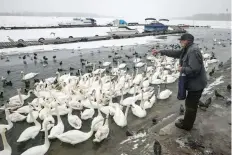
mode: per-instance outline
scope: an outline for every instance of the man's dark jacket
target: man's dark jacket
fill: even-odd
[[[180,60],[180,66],[182,66],[182,73],[185,73],[187,78],[187,88],[185,88],[189,91],[197,91],[201,90],[205,88],[207,84],[206,72],[204,67],[202,54],[201,54],[200,50],[196,44],[192,43],[186,46],[186,47],[179,51],[169,50],[162,50],[160,51],[161,55],[164,55],[175,58],[179,58]]]

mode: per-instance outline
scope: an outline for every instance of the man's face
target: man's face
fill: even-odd
[[[182,48],[186,47],[187,43],[188,45],[188,40],[180,40],[181,47],[184,47]]]

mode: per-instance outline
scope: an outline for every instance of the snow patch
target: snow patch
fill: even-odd
[[[177,138],[179,139],[176,139],[176,143],[178,143],[181,148],[186,147],[185,143],[182,139],[181,141],[181,138]]]
[[[220,84],[225,82],[221,80],[225,77],[223,76],[221,76],[218,78],[206,88],[205,88],[203,93],[202,94],[204,95],[212,93],[211,89],[215,86],[216,86]]]
[[[132,147],[133,150],[138,148],[138,144],[134,144],[133,149]]]
[[[146,132],[142,133],[139,133],[135,135],[129,137],[125,140],[120,143],[121,144],[123,144],[129,141],[135,140],[141,138],[145,137],[146,136]]]

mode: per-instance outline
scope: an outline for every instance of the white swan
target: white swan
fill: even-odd
[[[28,114],[27,117],[26,121],[29,123],[33,123],[33,120],[30,114]],[[36,118],[37,120],[39,113],[38,111],[32,111],[32,114],[35,120]]]
[[[135,67],[138,68],[142,67],[146,64],[142,62],[139,62],[135,64]]]
[[[160,92],[160,85],[158,85],[158,93],[157,98],[160,99],[165,99],[169,98],[172,93],[173,92],[168,89],[163,90],[165,91]]]
[[[120,102],[121,105],[126,106],[133,104],[137,101],[137,99],[135,95],[136,89],[136,85],[134,85],[134,95],[126,98],[124,100],[123,97],[123,93],[121,94],[121,98],[122,102]]]
[[[145,88],[149,87],[150,83],[149,79],[148,78],[144,78],[146,79],[145,82],[143,78],[142,80],[142,84],[143,88]]]
[[[30,148],[21,154],[22,155],[42,155],[46,154],[46,153],[48,150],[50,146],[50,143],[48,139],[48,134],[47,125],[45,125],[45,138],[44,142],[45,141],[43,145],[40,145],[33,147]]]
[[[1,131],[5,129],[9,130],[13,127],[13,123],[11,121],[9,117],[10,114],[8,109],[5,109],[5,113],[6,119],[8,124],[0,124],[0,132],[3,132]]]
[[[22,77],[23,75],[22,80],[28,80],[33,78],[39,74],[40,73],[29,73],[25,75],[24,74],[23,70],[22,72],[21,70]]]
[[[29,113],[34,121],[35,125],[36,126],[33,126],[29,127],[22,132],[17,141],[17,142],[21,142],[26,141],[30,139],[34,139],[38,134],[41,128],[41,127],[40,123],[36,120],[34,118],[32,114],[32,111],[31,108]]]
[[[138,63],[142,60],[139,58],[135,57],[133,61],[134,63]]]
[[[103,58],[103,66],[106,67],[110,65],[112,63],[110,62],[105,62]]]
[[[17,112],[13,112],[13,113],[9,115],[9,120],[10,118],[11,122],[17,122],[22,121],[26,119],[26,116],[23,115]]]
[[[20,90],[21,92],[21,89],[17,89],[18,95],[12,96],[14,97],[9,98],[9,102],[10,100],[9,104],[11,104],[11,102],[16,101],[23,101],[30,97],[30,94],[34,91],[32,90],[28,91],[28,94],[26,95],[21,94]]]
[[[29,113],[30,109],[29,105],[25,105],[27,106],[24,106],[16,110],[15,112],[27,114]]]
[[[100,142],[104,139],[108,137],[109,133],[109,125],[108,120],[109,114],[108,114],[105,121],[104,125],[99,127],[96,133],[95,134],[95,140],[94,138],[93,142]]]
[[[116,108],[115,113],[113,118],[116,124],[121,127],[125,127],[127,124],[127,117],[130,106],[127,106],[126,111],[124,116],[124,114],[120,108],[119,105],[116,105]]]
[[[50,134],[48,137],[49,139],[53,139],[56,138],[56,137],[64,132],[64,125],[61,119],[58,108],[57,103],[55,107],[55,108],[57,116],[57,120],[58,120],[57,124],[51,129]]]
[[[82,112],[81,110],[81,118],[82,120],[86,120],[92,118],[95,112],[93,108],[89,109],[86,109]]]
[[[136,70],[136,75],[134,79],[133,80],[133,84],[139,84],[141,81],[143,77],[143,74],[138,74],[138,67]]]
[[[64,115],[68,114],[69,113],[69,109],[67,108],[66,104],[61,105],[57,106],[57,107],[59,111],[59,115],[63,116]],[[52,110],[51,108],[51,113],[52,115],[56,115],[57,114],[56,109],[57,108],[53,108]],[[60,102],[59,101],[59,103],[60,103]]]
[[[139,106],[134,103],[132,105],[131,109],[133,114],[138,117],[141,118],[145,117],[147,114],[147,113],[144,107],[143,94],[143,90],[141,90],[141,95],[142,93],[141,97],[142,95],[141,99],[142,97],[141,101],[140,106]]]
[[[62,134],[57,136],[58,139],[63,142],[72,144],[73,145],[83,142],[89,139],[92,135],[94,131],[93,132],[93,128],[92,127],[90,131],[86,133],[87,132],[83,132],[78,130],[70,130]],[[99,120],[99,122],[101,121],[103,120]],[[97,121],[96,123],[98,123]]]
[[[68,119],[68,123],[74,128],[76,129],[80,129],[82,126],[82,122],[80,118],[76,115],[73,115],[72,113],[72,109],[73,108],[69,107]]]
[[[6,134],[5,136],[6,129],[3,129],[0,134],[1,134],[3,145],[4,150],[0,151],[0,155],[11,155],[12,153],[12,149],[8,142],[7,143]]]
[[[45,127],[47,127],[48,132],[53,126],[54,128],[55,121],[53,117],[50,112],[50,107],[48,111],[48,116],[43,120],[42,127],[41,131],[45,131]]]
[[[175,82],[177,78],[171,75],[166,75],[166,79],[165,77],[166,81],[167,84],[174,83]]]
[[[99,108],[98,109],[98,115],[95,117],[94,118],[92,121],[91,125],[91,129],[92,127],[94,131],[97,131],[99,127],[103,126],[104,122],[104,119]],[[103,121],[98,121],[101,120]],[[97,122],[99,123],[96,123]]]
[[[119,65],[118,68],[121,69],[125,68],[127,65],[126,63],[123,63]]]
[[[152,107],[156,101],[156,95],[154,94],[150,99],[144,102],[144,109],[147,109],[152,108]]]

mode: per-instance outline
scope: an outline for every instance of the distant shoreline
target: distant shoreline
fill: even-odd
[[[231,18],[231,14],[229,13],[221,13],[219,14],[196,14],[192,16],[185,17],[181,17],[171,18],[174,19],[190,20],[209,21],[232,21]]]
[[[101,18],[111,18],[110,16],[106,16],[90,13],[64,13],[54,12],[48,13],[44,12],[40,13],[39,12],[33,13],[29,12],[19,13],[8,13],[0,12],[0,16],[20,16],[37,17],[84,17]]]

